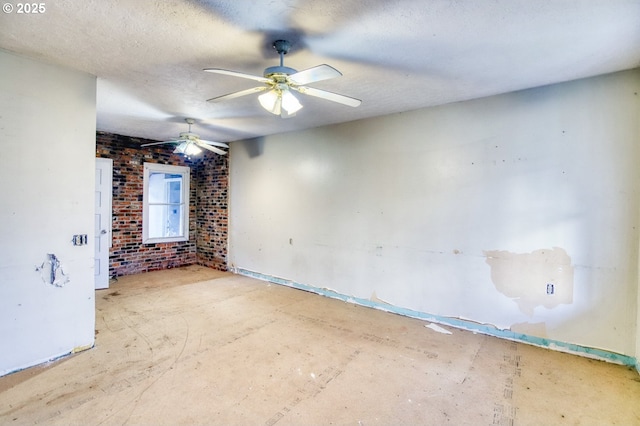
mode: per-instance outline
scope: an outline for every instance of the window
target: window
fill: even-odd
[[[189,240],[189,193],[190,171],[189,167],[148,163],[144,163],[143,210],[143,243],[151,243],[185,241]]]

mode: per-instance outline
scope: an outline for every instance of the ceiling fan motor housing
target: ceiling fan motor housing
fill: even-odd
[[[181,133],[180,134],[180,139],[183,140],[195,140],[199,139],[199,136],[196,134],[189,132],[183,132]]]
[[[287,54],[289,51],[291,47],[291,43],[289,41],[285,40],[277,40],[273,42],[273,46],[279,54]]]
[[[282,74],[286,76],[291,75],[297,73],[297,70],[294,69],[289,67],[281,66],[273,66],[265,69],[263,75],[266,78],[270,78],[275,75]]]

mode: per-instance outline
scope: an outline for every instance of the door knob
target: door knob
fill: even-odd
[[[105,233],[106,235],[107,231],[103,229],[104,230],[101,230],[100,234],[104,235]]]

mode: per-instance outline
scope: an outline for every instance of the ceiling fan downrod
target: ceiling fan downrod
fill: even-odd
[[[278,53],[280,57],[280,67],[284,67],[283,62],[284,55],[288,53],[291,47],[291,45],[289,41],[285,40],[278,40],[274,41],[273,46],[276,50]]]
[[[191,125],[194,124],[195,120],[192,118],[186,118],[185,120],[189,127],[188,129],[188,133],[191,133]]]
[[[268,78],[274,75],[281,75],[285,76],[290,75],[297,73],[297,70],[289,67],[284,67],[284,55],[288,53],[291,47],[290,41],[284,40],[277,40],[273,42],[273,47],[278,53],[280,57],[280,65],[266,68],[263,75]]]

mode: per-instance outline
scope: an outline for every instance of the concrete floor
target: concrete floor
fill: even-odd
[[[96,344],[93,349],[51,363],[0,378],[0,424],[165,425],[217,424],[230,425],[327,425],[331,424],[378,425],[640,425],[640,376],[633,369],[449,328],[451,334],[425,327],[430,323],[357,306],[305,292],[196,266],[120,278],[110,289],[97,291]]]

